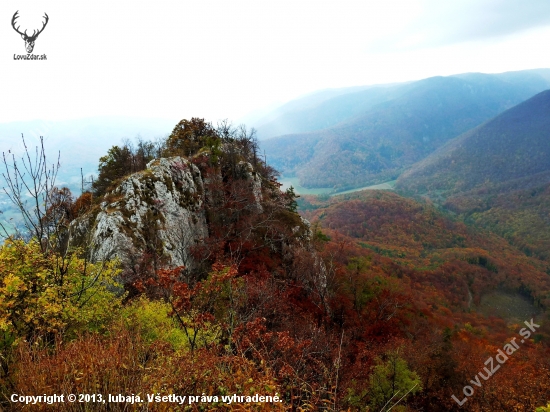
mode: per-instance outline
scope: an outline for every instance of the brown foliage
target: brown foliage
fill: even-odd
[[[161,342],[149,346],[139,339],[138,335],[129,330],[122,329],[110,336],[88,335],[66,344],[58,343],[54,349],[35,347],[27,343],[21,344],[17,352],[18,369],[13,378],[13,393],[32,395],[47,393],[68,394],[86,393],[91,394],[137,394],[146,400],[146,394],[209,395],[231,394],[246,395],[257,393],[274,396],[280,389],[269,369],[251,363],[243,357],[225,355],[215,350],[199,350],[192,357],[187,353],[175,353]],[[65,411],[95,410],[100,411],[127,411],[129,406],[124,403],[65,403],[56,405],[56,410]],[[282,404],[247,405],[247,410],[285,410]],[[201,404],[209,410],[243,410],[243,405],[217,405]],[[174,404],[166,403],[149,404],[149,410],[162,411],[174,410]],[[43,404],[34,405],[32,410],[51,410],[50,406]],[[194,404],[191,410],[199,410],[199,404]],[[136,409],[142,408],[136,404]]]

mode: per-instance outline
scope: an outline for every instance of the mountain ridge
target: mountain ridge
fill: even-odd
[[[486,183],[491,184],[504,183],[514,180],[540,176],[539,183],[543,185],[548,177],[546,172],[550,170],[550,141],[549,137],[550,123],[550,90],[546,90],[504,112],[492,119],[452,140],[431,155],[419,162],[399,177],[395,187],[408,191],[418,192],[438,190],[453,192],[463,192],[474,189]],[[451,184],[452,175],[458,179],[455,185]]]
[[[339,189],[353,188],[395,179],[407,168],[436,150],[449,140],[467,131],[550,86],[547,80],[535,73],[506,74],[503,81],[497,75],[475,74],[464,74],[471,80],[465,80],[456,76],[428,78],[406,85],[406,91],[396,98],[378,103],[367,111],[327,129],[287,135],[265,140],[260,143],[272,164],[286,176],[298,176],[303,187],[335,187]]]

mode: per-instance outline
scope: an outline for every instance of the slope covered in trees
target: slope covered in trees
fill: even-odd
[[[64,196],[46,197],[44,224],[58,227],[51,240],[10,240],[0,247],[0,401],[3,408],[19,408],[9,401],[11,394],[78,393],[141,395],[143,404],[94,402],[91,409],[115,411],[132,409],[170,410],[180,406],[146,402],[146,394],[196,396],[198,401],[184,406],[196,410],[380,410],[401,400],[394,409],[413,411],[458,411],[531,410],[547,403],[550,390],[549,331],[545,322],[524,341],[520,354],[515,354],[460,407],[452,397],[464,398],[463,388],[522,326],[511,319],[487,318],[475,310],[481,297],[491,289],[519,293],[540,311],[548,305],[549,280],[537,261],[529,259],[496,237],[487,237],[443,216],[433,208],[389,193],[373,192],[332,199],[326,203],[306,199],[312,226],[298,216],[294,191],[280,192],[274,171],[258,157],[254,138],[245,129],[235,130],[225,123],[215,127],[199,118],[180,121],[161,149],[161,157],[183,157],[199,170],[204,183],[202,206],[209,233],[190,249],[196,264],[188,267],[166,265],[154,235],[129,265],[122,260],[91,263],[86,248],[69,248],[55,236],[65,237],[67,227],[85,217],[91,221],[101,204],[115,218],[124,212],[116,189],[130,177],[120,175],[119,163],[135,159],[140,150],[113,150],[99,163],[104,182],[75,201],[62,187],[55,190]],[[281,403],[227,403],[221,396],[251,396],[256,394],[277,397]],[[261,183],[259,204],[247,177],[237,165],[248,162]],[[157,223],[162,225],[160,197],[145,205]],[[76,410],[83,405],[55,404],[56,410]],[[35,410],[48,410],[49,406],[39,404]],[[134,174],[147,176],[147,168]]]
[[[366,90],[354,95],[346,95],[350,99],[358,98],[374,104],[365,106],[363,112],[352,115],[338,124],[322,130],[291,134],[262,141],[262,147],[273,165],[286,176],[297,175],[304,187],[330,187],[345,188],[363,186],[394,179],[408,167],[426,157],[446,142],[549,87],[548,80],[536,73],[520,72],[497,75],[473,74],[425,79],[413,83],[380,90],[379,102],[375,104],[370,96],[376,89]],[[333,99],[323,103],[329,107]],[[330,118],[328,111],[322,118]],[[343,100],[345,95],[334,99]],[[335,108],[344,106],[335,103]],[[362,106],[354,103],[355,108]]]
[[[547,266],[539,261],[527,257],[500,237],[484,233],[444,215],[431,205],[419,203],[390,192],[370,190],[347,195],[341,195],[330,200],[309,206],[310,210],[304,213],[306,217],[326,228],[356,239],[361,247],[375,251],[379,255],[387,257],[402,266],[422,270],[433,270],[438,271],[447,266],[458,265],[463,273],[462,281],[466,282],[475,302],[479,302],[485,293],[492,292],[495,288],[522,293],[528,293],[533,300],[544,306],[549,305],[550,280],[546,272]],[[441,293],[452,293],[447,297],[467,305],[468,299],[468,290],[456,294],[440,286]]]
[[[550,184],[526,189],[507,191],[500,193],[480,189],[461,194],[450,196],[444,203],[445,207],[455,212],[465,221],[473,225],[491,230],[508,240],[527,254],[550,262]]]
[[[505,112],[484,124],[454,139],[435,153],[415,165],[399,177],[396,187],[404,193],[418,195],[426,195],[462,217],[467,222],[493,230],[530,255],[548,260],[550,224],[548,218],[550,211],[548,192],[548,185],[550,181],[550,91],[545,91]]]
[[[447,341],[453,352],[452,361],[453,366],[440,364],[434,376],[436,383],[440,376],[446,376],[446,387],[452,387],[457,377],[475,373],[475,359],[488,358],[487,346],[504,340],[514,327],[514,323],[523,321],[522,316],[529,316],[538,311],[534,308],[521,312],[520,305],[522,296],[545,309],[536,319],[546,320],[550,281],[545,271],[547,266],[536,259],[530,259],[501,238],[465,225],[446,216],[429,204],[423,204],[385,191],[366,191],[335,197],[325,201],[307,196],[299,200],[300,207],[315,227],[322,228],[324,234],[331,237],[331,242],[347,242],[348,248],[343,256],[369,256],[369,260],[351,260],[347,267],[359,271],[366,268],[372,273],[380,268],[397,280],[401,288],[406,284],[414,305],[428,304],[430,315],[439,314],[450,324],[464,322],[477,338],[463,336],[457,341],[455,335]],[[513,410],[511,399],[515,398],[517,410],[531,410],[534,406],[525,398],[520,401],[517,394],[507,386],[506,391],[500,391],[493,387],[484,387],[484,400],[471,398],[463,410]],[[361,305],[368,289],[348,272],[344,284],[354,305]],[[502,384],[520,370],[525,374],[527,365],[519,362],[515,371],[502,370]],[[497,313],[508,322],[508,332],[498,331],[501,320],[494,317],[485,318],[486,313]],[[509,313],[504,317],[504,311],[489,307],[501,304],[498,298],[508,297]],[[433,410],[454,410],[455,405],[442,402]],[[433,392],[427,405],[434,407],[436,403]],[[545,370],[538,361],[533,361],[537,366],[532,370]],[[459,352],[469,346],[467,358],[460,358],[467,352]],[[445,348],[433,360],[447,352]],[[434,320],[430,319],[429,324],[436,328]],[[484,385],[492,385],[492,379]],[[535,377],[538,386],[542,382]],[[545,341],[541,334],[538,340]],[[416,349],[423,354],[425,349]]]
[[[550,91],[547,90],[508,110],[484,124],[454,139],[436,153],[418,163],[399,178],[397,187],[408,191],[421,193],[438,191],[448,194],[463,192],[484,187],[488,191],[500,184],[499,192],[511,188],[535,187],[547,183],[550,177]]]
[[[405,93],[413,87],[415,82],[408,83],[386,84],[372,86],[354,87],[319,91],[291,101],[274,110],[251,124],[257,129],[260,140],[282,135],[300,133],[325,129],[352,118],[365,112],[376,104],[393,99]],[[550,75],[550,69],[536,69],[516,72],[509,72],[491,75],[493,79],[497,79],[507,83],[520,83],[533,94],[549,87]],[[475,81],[478,74],[472,73],[452,76]],[[482,76],[477,81],[484,81]]]

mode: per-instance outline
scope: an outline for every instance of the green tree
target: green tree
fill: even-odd
[[[291,211],[292,212],[297,213],[298,205],[296,199],[300,197],[300,196],[296,194],[294,189],[292,185],[285,191],[285,192],[287,200],[287,209]]]
[[[161,139],[154,141],[147,141],[138,136],[135,140],[135,143],[126,138],[121,146],[113,146],[106,155],[100,158],[98,169],[99,175],[92,185],[92,189],[95,196],[99,197],[106,193],[109,188],[115,181],[133,173],[146,169],[147,163],[156,158],[160,157],[166,143]]]
[[[130,149],[127,145],[121,146],[123,147],[115,146],[109,149],[107,154],[99,159],[99,165],[98,170],[99,174],[97,180],[93,181],[92,188],[95,196],[99,197],[105,194],[108,188],[117,180],[131,173],[132,158]]]
[[[387,352],[384,360],[377,357],[376,364],[370,377],[370,403],[374,410],[379,410],[385,407],[389,408],[395,404],[404,402],[408,396],[416,393],[422,389],[420,378],[416,372],[409,370],[406,361],[399,356],[399,350]]]

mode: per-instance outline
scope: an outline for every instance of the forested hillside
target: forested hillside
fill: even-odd
[[[547,306],[550,302],[545,300],[550,296],[550,279],[545,272],[550,266],[529,258],[501,238],[478,230],[443,214],[432,205],[420,203],[387,191],[370,190],[335,197],[325,202],[301,200],[303,214],[313,222],[319,222],[321,226],[358,240],[360,246],[374,251],[378,254],[389,258],[403,266],[420,270],[440,270],[444,265],[468,263],[473,266],[463,272],[469,279],[468,284],[474,300],[479,302],[483,295],[498,288],[505,290],[529,294],[531,299],[536,300],[543,306]],[[450,293],[448,298],[467,304],[468,300],[468,292],[457,294],[441,286],[441,293]],[[475,265],[487,270],[487,277],[481,273],[473,274]]]
[[[550,280],[545,263],[529,257],[498,236],[469,227],[426,204],[383,191],[362,192],[323,200],[314,197],[297,198],[292,188],[281,192],[276,170],[264,161],[252,132],[223,122],[215,126],[197,118],[179,122],[165,141],[114,146],[99,160],[98,177],[77,199],[67,188],[55,187],[46,174],[46,190],[28,193],[23,188],[13,193],[39,200],[27,206],[20,204],[27,226],[0,247],[0,407],[25,410],[9,399],[12,394],[121,394],[134,397],[117,402],[94,401],[92,410],[282,410],[378,411],[388,406],[400,411],[532,411],[550,400],[550,333],[547,310],[550,300]],[[497,374],[487,372],[470,396],[463,389],[503,347],[509,358]],[[185,405],[148,402],[147,395],[188,396]],[[80,410],[81,404],[59,403],[55,410]],[[515,349],[508,342],[523,329],[521,346]],[[270,396],[270,402],[253,401],[255,395]],[[34,410],[50,410],[47,404],[36,404]],[[225,396],[244,397],[238,402],[229,402]],[[8,167],[8,179],[20,169]]]
[[[426,195],[458,214],[467,222],[493,230],[530,255],[534,255],[542,259],[548,259],[550,224],[549,218],[550,206],[547,187],[550,180],[550,91],[545,91],[505,112],[481,126],[454,139],[435,153],[415,165],[399,177],[396,187],[405,193],[419,195]]]
[[[549,182],[550,162],[550,91],[545,91],[510,109],[483,125],[458,137],[429,157],[418,163],[399,178],[396,186],[405,190],[422,193],[438,191],[448,195],[467,191],[485,186],[485,191],[490,191],[498,184],[500,192],[512,187],[514,182],[518,182],[516,189],[523,187],[534,187]]]
[[[444,203],[445,207],[455,212],[468,223],[473,225],[491,230],[508,240],[530,256],[534,256],[550,262],[550,184],[530,188],[493,193],[482,190],[471,191],[463,195],[450,196]]]
[[[298,176],[303,187],[334,187],[340,189],[363,186],[395,179],[408,167],[423,159],[451,139],[473,128],[549,87],[548,80],[536,72],[505,73],[500,75],[474,74],[431,78],[408,84],[378,89],[370,89],[351,95],[346,95],[324,102],[323,107],[332,108],[330,113],[339,113],[335,108],[344,108],[346,99],[352,102],[354,98],[362,99],[366,107],[356,103],[351,106],[363,113],[350,113],[349,118],[327,129],[299,134],[295,133],[262,141],[262,146],[273,165],[286,176]],[[314,112],[329,120],[330,115],[322,109]],[[307,119],[308,115],[302,115],[301,119]],[[380,101],[375,103],[374,96]]]
[[[456,406],[435,400],[438,382],[446,387],[455,385],[457,376],[475,375],[475,359],[490,357],[489,346],[493,343],[507,341],[506,337],[523,318],[535,315],[537,319],[547,319],[547,303],[542,303],[535,295],[548,299],[550,282],[547,264],[528,257],[499,237],[466,225],[440,212],[432,205],[401,197],[391,192],[373,190],[338,196],[324,201],[307,196],[299,200],[302,213],[334,241],[354,247],[354,256],[369,256],[368,261],[352,260],[347,269],[374,271],[380,267],[389,272],[401,288],[406,287],[410,294],[411,305],[425,304],[430,307],[427,322],[437,330],[430,316],[437,313],[450,324],[465,324],[464,330],[445,341],[453,354],[449,360],[453,366],[439,364],[432,372],[435,379],[431,388],[423,391],[429,400],[424,406],[429,410],[455,410]],[[494,377],[483,383],[483,399],[469,398],[461,410],[533,410],[532,403],[515,391],[530,390],[508,385],[505,380],[518,373],[526,373],[530,368],[539,389],[543,386],[537,371],[544,371],[546,367],[537,360],[526,360],[536,355],[532,352],[514,366],[515,370],[510,372],[503,368],[500,376],[503,380],[498,385],[508,388],[504,391],[492,386]],[[356,305],[361,305],[369,288],[348,273],[345,284]],[[431,365],[447,353],[445,349],[429,361],[424,362]],[[425,354],[430,349],[418,347],[410,350]],[[524,360],[537,366],[521,365]],[[507,332],[498,328],[507,323]],[[541,348],[546,339],[540,336]],[[350,254],[349,248],[343,255]]]

